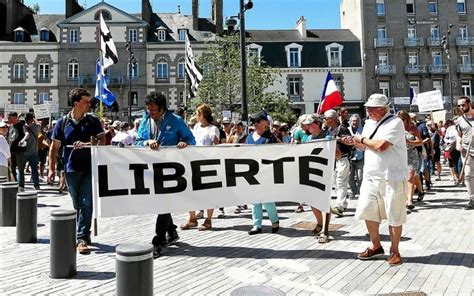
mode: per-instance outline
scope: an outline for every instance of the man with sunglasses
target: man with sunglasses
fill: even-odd
[[[474,148],[472,144],[472,127],[474,123],[474,110],[471,104],[470,97],[462,96],[458,101],[458,108],[459,106],[464,114],[455,121],[458,133],[456,149],[461,152],[462,157],[464,164],[464,179],[466,183],[469,201],[465,208],[467,210],[474,209],[474,162],[473,158],[474,154]]]

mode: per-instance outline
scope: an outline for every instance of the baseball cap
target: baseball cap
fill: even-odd
[[[222,124],[230,124],[231,122],[230,118],[228,117],[224,117],[222,120]]]
[[[315,122],[319,122],[321,123],[323,122],[323,118],[317,114],[307,114],[307,116],[300,122],[305,125],[311,124]]]
[[[250,122],[255,123],[260,121],[261,120],[269,121],[268,120],[268,119],[266,115],[262,113],[256,113],[258,114],[254,114],[250,116]]]

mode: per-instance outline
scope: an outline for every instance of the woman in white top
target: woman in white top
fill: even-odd
[[[461,156],[460,152],[456,148],[456,140],[458,135],[458,131],[457,131],[453,121],[451,120],[447,120],[445,126],[447,127],[444,138],[444,141],[446,145],[445,150],[444,148],[445,155],[448,159],[450,172],[452,177],[452,181],[453,181],[455,185],[458,184],[460,178],[458,168],[457,168],[460,156]]]
[[[9,177],[8,170],[8,161],[11,157],[10,152],[10,147],[7,142],[5,138],[5,136],[8,130],[8,126],[5,122],[1,121],[0,124],[0,176],[4,176]]]
[[[197,123],[195,125],[192,131],[194,135],[196,142],[196,146],[208,146],[215,145],[219,144],[220,133],[218,128],[212,124],[213,120],[211,107],[207,104],[203,104],[198,106],[196,110]],[[189,219],[187,223],[181,225],[181,229],[186,230],[197,227],[198,225],[197,219],[195,211],[189,211]],[[213,209],[207,209],[207,217],[205,221],[198,229],[201,230],[208,230],[212,228],[212,221]]]
[[[115,134],[115,136],[111,139],[112,145],[121,146],[129,146],[133,145],[133,139],[131,135],[129,133],[129,129],[130,125],[126,122],[122,122],[120,125],[120,131]]]

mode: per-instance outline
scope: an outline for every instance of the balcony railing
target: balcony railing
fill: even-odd
[[[405,47],[420,47],[424,46],[424,39],[423,37],[420,37],[416,38],[404,38],[404,43]]]
[[[395,75],[396,73],[396,65],[376,65],[375,68],[375,73],[378,75],[389,75],[387,76]]]
[[[123,76],[106,76],[106,81],[108,86],[120,86],[125,84],[126,82],[126,78]]]
[[[457,72],[460,74],[474,74],[474,64],[458,64],[457,67]]]
[[[473,46],[474,44],[474,37],[457,37],[456,40],[456,44],[459,46]]]
[[[405,73],[408,74],[426,74],[427,72],[426,65],[411,65],[411,64],[405,66]]]
[[[394,45],[394,43],[393,38],[374,38],[374,47],[377,48],[384,48],[393,47]]]
[[[448,74],[448,65],[446,64],[442,64],[438,65],[429,65],[428,69],[429,73],[434,74]]]
[[[440,47],[441,45],[441,41],[443,40],[439,37],[429,37],[428,39],[427,37],[427,42],[428,46],[433,47]]]

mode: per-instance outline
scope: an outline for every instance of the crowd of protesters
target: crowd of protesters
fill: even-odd
[[[390,114],[386,96],[374,94],[366,104],[368,119],[356,114],[350,114],[345,107],[326,111],[321,114],[307,114],[300,116],[295,126],[274,120],[265,111],[250,116],[250,126],[246,127],[244,122],[228,118],[216,119],[210,106],[202,104],[193,112],[180,109],[174,113],[167,109],[165,96],[152,92],[145,99],[146,109],[143,118],[137,119],[132,123],[100,119],[88,113],[92,96],[84,89],[79,88],[69,91],[69,100],[73,106],[70,112],[56,121],[36,120],[31,112],[22,116],[12,111],[0,124],[0,174],[8,176],[19,183],[19,191],[25,191],[25,172],[31,172],[31,180],[35,189],[40,190],[40,181],[52,184],[57,176],[60,181],[60,190],[69,192],[78,215],[77,231],[78,251],[83,254],[89,253],[92,207],[92,195],[90,151],[82,148],[91,144],[112,145],[124,147],[136,145],[156,150],[161,146],[175,146],[182,149],[189,145],[252,144],[292,143],[301,144],[324,139],[337,139],[333,185],[336,197],[326,219],[343,216],[348,207],[348,199],[358,199],[356,216],[365,221],[373,244],[357,256],[364,261],[384,254],[377,236],[380,220],[388,217],[392,242],[389,263],[394,266],[401,262],[398,246],[401,233],[401,225],[406,221],[406,212],[414,209],[417,201],[422,201],[434,182],[441,180],[442,165],[448,165],[453,186],[467,186],[469,201],[465,208],[474,209],[474,188],[472,156],[474,149],[471,145],[474,110],[468,97],[461,97],[458,104],[464,114],[456,118],[434,123],[428,114],[423,117],[404,111]],[[155,248],[154,257],[160,256],[162,248],[179,240],[177,228],[170,214],[159,214],[156,220],[155,236],[152,241]],[[262,233],[262,215],[264,206],[272,224],[271,232],[276,233],[279,229],[278,211],[275,202],[252,205],[253,226],[248,232],[249,236]],[[189,212],[189,218],[180,228],[186,230],[196,228],[202,231],[211,230],[214,209],[207,209],[206,216],[201,208]],[[317,224],[312,234],[319,236],[323,232],[324,213],[311,206]],[[374,209],[374,203],[385,198],[385,209]],[[238,205],[234,211],[237,215],[247,209],[248,205]],[[225,217],[225,208],[219,208],[217,218]],[[305,211],[305,205],[301,204],[294,209],[297,213]],[[48,162],[48,179],[45,181],[45,167]],[[198,219],[205,217],[204,222],[199,226]],[[393,161],[391,165],[381,163]],[[400,160],[406,163],[399,165]]]

